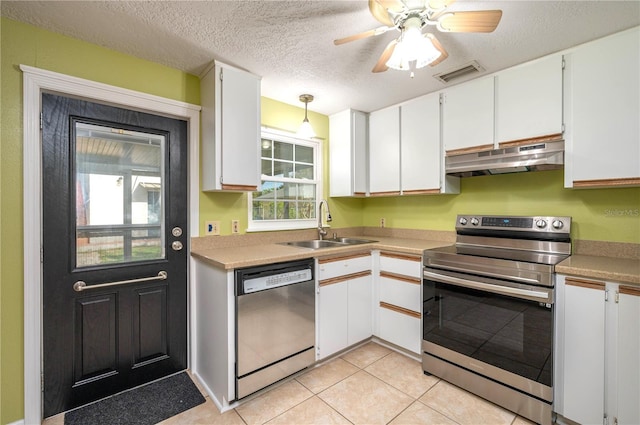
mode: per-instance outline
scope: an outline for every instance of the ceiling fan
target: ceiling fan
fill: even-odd
[[[374,18],[385,25],[371,30],[343,38],[334,40],[334,45],[339,45],[349,42],[379,35],[395,29],[401,32],[400,37],[391,41],[386,47],[372,70],[375,73],[385,71],[389,68],[403,70],[410,70],[412,78],[414,69],[423,67],[427,65],[434,66],[446,59],[449,55],[432,33],[423,34],[422,29],[427,26],[435,26],[440,32],[493,32],[501,20],[502,10],[466,11],[450,12],[446,9],[456,0],[369,0],[369,9]]]

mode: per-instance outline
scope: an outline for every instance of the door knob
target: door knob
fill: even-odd
[[[173,242],[172,242],[171,246],[174,251],[178,251],[182,250],[183,246],[183,244],[179,241],[175,241]]]

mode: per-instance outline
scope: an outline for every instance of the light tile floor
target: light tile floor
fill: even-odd
[[[529,421],[446,382],[432,376],[424,375],[419,362],[373,342],[370,342],[246,401],[236,408],[221,414],[205,392],[206,402],[160,423],[164,425],[229,424],[247,425],[360,424],[418,425],[423,424],[472,425],[488,424],[493,425],[531,425]],[[44,425],[59,425],[63,423],[62,414],[45,421]]]

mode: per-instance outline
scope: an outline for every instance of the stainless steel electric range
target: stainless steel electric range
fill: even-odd
[[[571,254],[571,217],[459,215],[456,221],[456,245],[424,250],[422,363],[424,371],[439,377],[538,423],[547,425],[553,422],[553,366],[555,265]]]

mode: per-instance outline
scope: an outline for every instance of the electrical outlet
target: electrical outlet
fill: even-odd
[[[238,234],[239,232],[239,220],[232,220],[231,224],[231,228],[232,234]]]
[[[383,228],[384,228],[386,223],[385,222],[385,218],[380,218],[380,227]]]
[[[220,221],[209,221],[205,222],[205,234],[210,235],[220,235]]]

